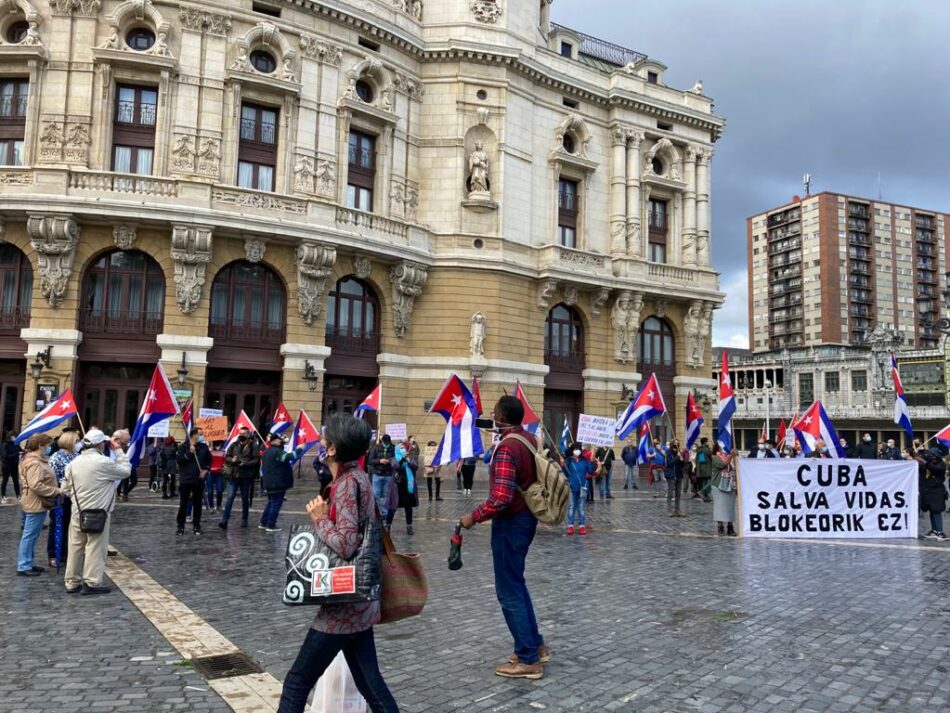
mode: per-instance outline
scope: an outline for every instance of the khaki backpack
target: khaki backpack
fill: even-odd
[[[548,450],[539,451],[538,447],[519,434],[511,434],[505,437],[517,440],[527,447],[535,458],[536,481],[525,490],[519,489],[529,509],[541,523],[553,526],[559,525],[566,519],[570,495],[570,487],[560,465],[548,455]]]

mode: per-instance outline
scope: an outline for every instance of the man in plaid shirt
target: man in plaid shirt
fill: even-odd
[[[539,632],[532,602],[524,577],[526,557],[537,528],[537,520],[528,508],[521,493],[536,480],[534,452],[515,435],[536,444],[536,439],[521,428],[525,408],[517,398],[505,395],[499,400],[493,412],[494,427],[502,435],[489,468],[490,492],[487,500],[461,519],[460,524],[468,530],[479,522],[492,521],[491,541],[496,594],[514,641],[514,650],[507,662],[496,667],[496,674],[503,677],[537,679],[543,676],[542,664],[551,658]]]

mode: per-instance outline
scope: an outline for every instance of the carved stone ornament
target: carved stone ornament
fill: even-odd
[[[411,316],[416,298],[422,294],[422,290],[427,278],[427,268],[421,264],[404,261],[392,267],[389,272],[393,288],[393,304],[394,330],[397,337],[401,338],[406,335],[411,324]]]
[[[606,304],[609,298],[610,290],[607,288],[600,288],[594,295],[592,299],[592,314],[595,316],[599,316],[603,308]]]
[[[406,75],[400,72],[393,73],[393,84],[396,89],[405,93],[413,99],[421,99],[424,95],[424,86],[421,82]]]
[[[196,142],[194,137],[190,135],[178,134],[175,138],[175,144],[172,153],[174,157],[173,168],[176,172],[191,173],[195,171],[196,151]]]
[[[96,16],[99,12],[101,8],[101,0],[48,0],[53,14],[62,15],[67,15],[72,14],[80,16]]]
[[[263,239],[257,238],[247,238],[245,241],[246,260],[251,263],[258,263],[263,260],[266,249],[266,243]]]
[[[372,271],[372,260],[367,256],[361,255],[354,258],[353,262],[354,268],[354,274],[361,279],[367,279],[370,275]]]
[[[470,0],[470,9],[475,19],[480,22],[492,24],[496,22],[502,14],[502,9],[500,4],[500,0]]]
[[[137,230],[136,226],[128,224],[120,224],[115,227],[113,231],[113,237],[115,246],[124,251],[133,249],[137,236]]]
[[[197,154],[198,162],[198,171],[202,174],[215,177],[218,177],[221,156],[220,153],[220,140],[212,138],[204,138],[201,143],[201,147]]]
[[[295,164],[294,171],[294,183],[296,191],[306,193],[313,193],[315,173],[314,168],[314,158],[307,156],[299,155]]]
[[[486,325],[487,321],[485,316],[482,312],[478,312],[471,317],[470,342],[470,356],[474,358],[480,358],[484,356],[484,343],[486,335]]]
[[[58,162],[62,160],[63,154],[63,146],[65,142],[64,125],[58,121],[49,121],[44,124],[40,134],[40,145],[39,149],[40,159],[43,162]]]
[[[48,301],[52,308],[57,308],[61,303],[66,293],[71,274],[75,251],[80,235],[80,229],[77,223],[71,216],[57,215],[29,215],[27,223],[27,230],[33,249],[37,252],[41,283],[41,293]]]
[[[611,321],[614,333],[614,360],[620,363],[630,363],[634,361],[636,350],[636,339],[639,325],[640,315],[643,305],[643,297],[641,293],[632,293],[628,291],[621,291],[615,299],[611,312]]]
[[[335,163],[332,159],[318,158],[315,171],[315,188],[317,194],[326,197],[331,198],[335,195],[336,177],[336,167]]]
[[[333,247],[310,242],[299,245],[295,254],[297,269],[298,292],[297,297],[299,314],[307,325],[313,325],[321,313],[323,297],[326,293],[326,283],[332,273],[332,269],[336,261],[336,251]]]
[[[230,32],[232,26],[231,19],[227,16],[206,12],[192,8],[180,7],[179,18],[183,28],[194,31],[227,36]]]
[[[547,312],[550,308],[549,304],[557,289],[557,282],[554,280],[546,280],[540,284],[538,299],[538,308],[543,311]]]
[[[306,35],[302,35],[299,42],[299,46],[304,56],[320,61],[332,66],[338,66],[342,60],[343,53],[340,47]]]
[[[664,173],[659,175],[675,181],[681,180],[679,171],[680,167],[680,153],[668,138],[663,137],[652,146],[647,152],[644,159],[643,171],[645,176],[658,175],[654,172],[653,161],[657,156],[661,156]]]
[[[483,142],[476,141],[468,162],[469,175],[468,182],[468,200],[483,199],[490,199],[489,175],[490,163],[488,154],[485,150]]]
[[[686,338],[687,364],[694,369],[703,367],[705,344],[705,326],[703,318],[703,305],[701,301],[695,300],[690,305],[685,316],[683,327]]]
[[[578,290],[576,286],[570,285],[565,287],[563,293],[563,302],[568,306],[573,306],[577,303],[578,295]]]
[[[659,298],[655,300],[655,313],[658,318],[665,318],[668,312],[669,308],[669,301],[665,298]]]
[[[422,4],[421,0],[393,0],[393,5],[396,9],[406,13],[418,20],[421,20],[422,16]]]
[[[176,300],[182,313],[191,314],[196,310],[201,297],[202,288],[205,282],[207,266],[211,259],[212,251],[212,229],[185,225],[173,225],[171,254],[174,262],[174,280],[176,292]]]

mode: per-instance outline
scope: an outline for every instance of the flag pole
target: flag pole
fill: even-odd
[[[85,429],[80,415],[79,414],[79,410],[77,406],[76,416],[81,431],[83,435],[84,438],[85,436],[86,431]]]

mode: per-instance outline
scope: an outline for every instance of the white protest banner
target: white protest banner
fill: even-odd
[[[616,419],[585,414],[580,414],[576,438],[576,443],[612,447],[615,440],[615,433]]]
[[[394,424],[385,424],[385,433],[389,435],[393,440],[400,441],[407,439],[407,424],[403,423],[396,423]]]
[[[739,480],[741,528],[743,537],[860,539],[865,538],[916,538],[918,534],[918,479],[916,462],[843,459],[752,459],[740,458],[739,463]]]
[[[155,424],[149,428],[147,435],[148,438],[165,438],[169,436],[170,430],[170,419],[166,419]]]
[[[199,418],[207,418],[220,417],[224,415],[222,409],[219,409],[203,407],[199,409]]]

